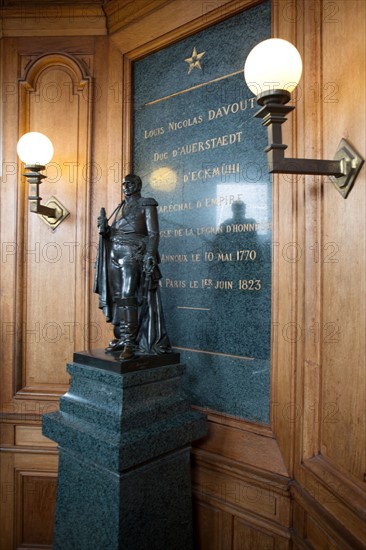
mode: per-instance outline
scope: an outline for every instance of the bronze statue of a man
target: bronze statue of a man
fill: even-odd
[[[171,351],[165,327],[160,296],[159,281],[161,277],[158,252],[159,232],[157,202],[152,198],[141,197],[142,180],[138,176],[130,174],[125,177],[122,183],[122,189],[125,197],[108,220],[103,207],[98,218],[98,225],[100,237],[94,289],[99,295],[99,306],[103,311],[108,322],[113,322],[115,339],[111,341],[106,349],[107,352],[122,351],[120,358],[124,360],[132,358],[137,348],[141,353],[156,354],[166,353]],[[112,218],[111,226],[107,222]]]

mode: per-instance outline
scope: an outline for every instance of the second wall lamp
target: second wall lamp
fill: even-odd
[[[41,133],[37,132],[28,132],[19,139],[17,146],[17,153],[22,162],[24,162],[26,171],[24,175],[27,179],[30,186],[30,194],[28,198],[30,205],[30,211],[40,215],[45,223],[50,226],[53,230],[69,215],[69,211],[60,203],[56,197],[51,197],[44,206],[40,203],[42,199],[39,195],[39,185],[46,176],[40,172],[45,169],[45,165],[51,161],[54,151],[52,143],[48,137]]]
[[[268,128],[268,146],[265,150],[267,154],[270,173],[317,175],[325,175],[330,176],[336,188],[345,199],[348,195],[363,164],[364,160],[361,156],[345,138],[341,140],[333,160],[286,158],[284,152],[287,147],[282,141],[282,125],[286,120],[286,115],[295,108],[287,105],[291,98],[291,93],[299,83],[302,71],[302,61],[298,50],[290,43],[281,39],[269,39],[260,43],[252,49],[247,58],[244,68],[244,74],[248,87],[256,95],[257,102],[262,108],[254,115],[263,120],[262,124]]]

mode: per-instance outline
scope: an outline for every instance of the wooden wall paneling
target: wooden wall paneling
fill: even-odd
[[[298,177],[289,175],[273,175],[273,217],[272,302],[271,367],[271,426],[277,440],[285,465],[291,477],[294,466],[294,442],[296,432],[299,428],[300,417],[297,410],[295,376],[301,347],[301,343],[298,336],[302,321],[297,298],[300,263],[302,255],[302,244],[299,226],[298,195]],[[297,45],[296,18],[288,15],[288,9],[292,15],[293,6],[289,6],[285,0],[273,3],[272,23],[273,27],[273,36],[283,38]],[[297,119],[293,112],[289,117],[287,122],[283,127],[283,141],[289,146],[286,152],[289,157],[297,155],[296,123]]]
[[[232,549],[232,527],[233,519],[231,515],[208,503],[197,498],[194,499],[195,543],[197,550],[204,550],[209,547],[212,550],[220,550],[224,548],[228,550]]]
[[[242,476],[238,471],[238,467],[232,474],[223,468],[221,462],[215,463],[214,457],[211,456],[211,462],[206,455],[205,457],[195,455],[195,469],[193,478],[197,494],[204,493],[209,501],[217,502],[220,507],[234,514],[235,511],[243,513],[247,512],[274,522],[279,520],[278,516],[279,512],[278,500],[275,495],[269,482],[263,483],[257,480],[253,481],[248,474]]]
[[[17,302],[23,306],[17,317],[21,332],[20,348],[16,358],[22,358],[22,367],[19,363],[15,368],[22,369],[22,383],[17,396],[23,396],[42,393],[61,394],[67,389],[68,377],[65,371],[65,363],[72,358],[73,349],[83,349],[88,317],[88,275],[81,248],[89,239],[88,231],[90,179],[91,76],[83,63],[63,54],[48,54],[31,61],[20,81],[20,134],[25,130],[41,131],[49,136],[54,145],[55,154],[47,169],[47,179],[41,192],[56,196],[70,210],[70,216],[53,232],[38,216],[27,213],[27,188],[19,199],[19,207],[25,214],[19,221],[19,242],[23,250],[18,267],[18,277],[23,269],[22,285],[18,290]]]
[[[25,425],[15,425],[14,444],[17,446],[31,447],[35,446],[39,448],[39,447],[43,447],[47,448],[52,447],[56,448],[57,444],[49,439],[42,435],[42,430],[41,426]]]
[[[290,548],[291,542],[288,528],[288,519],[290,507],[288,495],[285,496],[286,489],[282,488],[282,495],[278,486],[269,482],[259,481],[259,476],[250,478],[246,472],[240,476],[237,469],[234,474],[229,471],[229,466],[225,471],[216,463],[214,455],[203,460],[201,456],[194,455],[193,488],[195,507],[195,520],[198,532],[196,542],[199,548],[224,548],[225,550],[241,548],[262,548],[256,541],[262,540],[273,545],[269,547],[285,549]],[[283,520],[287,516],[283,526],[279,523],[281,515]]]
[[[293,539],[301,546],[302,541],[307,548],[325,549],[332,548],[351,550],[361,550],[365,549],[364,538],[360,537],[360,522],[353,516],[346,503],[340,502],[337,495],[325,489],[320,491],[318,486],[305,488],[295,481],[290,489],[293,500]],[[330,513],[327,509],[327,503],[332,504]],[[334,507],[338,514],[334,517]]]
[[[112,17],[111,28],[111,39],[122,53],[127,53],[135,59],[142,57],[167,45],[214,24],[230,16],[262,2],[264,0],[217,0],[205,2],[198,2],[194,0],[176,0],[164,2],[157,0],[153,2],[142,0],[141,4],[145,4],[145,14],[141,17],[139,10],[131,10],[129,5],[121,6],[119,0],[112,0],[106,7],[106,13]],[[114,10],[116,5],[118,10],[110,14]]]
[[[129,173],[132,168],[132,158],[133,136],[133,63],[131,59],[128,55],[124,55],[123,60],[123,106],[123,137],[124,135],[122,150],[122,162],[124,170]]]
[[[93,117],[94,129],[92,161],[96,168],[92,186],[90,225],[90,246],[91,254],[89,259],[90,273],[90,337],[87,347],[94,348],[104,348],[112,337],[111,324],[107,324],[104,316],[99,308],[98,296],[92,292],[95,275],[93,267],[97,251],[99,236],[97,226],[97,220],[102,206],[106,209],[107,215],[111,214],[121,199],[121,187],[122,175],[127,173],[123,163],[122,131],[123,115],[123,109],[126,101],[123,95],[123,58],[121,52],[109,41],[102,37],[97,37],[95,41],[95,98],[93,104]]]
[[[288,548],[290,544],[289,528],[291,519],[290,503],[288,487],[289,479],[280,453],[273,435],[268,427],[262,427],[209,412],[209,436],[203,441],[197,442],[193,450],[193,468],[192,472],[193,490],[195,498],[201,505],[206,504],[207,508],[197,510],[197,514],[204,513],[203,521],[213,522],[212,529],[223,529],[220,524],[223,520],[220,514],[227,513],[232,519],[230,525],[233,543],[225,545],[221,542],[221,548],[245,548],[245,544],[253,544],[263,536],[263,544],[275,544],[274,548]],[[205,528],[199,531],[200,541],[205,540]],[[206,548],[210,548],[210,538],[206,538]],[[197,525],[202,520],[198,514]],[[252,536],[247,535],[252,527]],[[218,540],[222,541],[221,534]]]
[[[338,533],[338,538],[351,548],[364,548],[366,543],[366,528],[365,519],[366,503],[365,490],[361,483],[355,483],[352,478],[324,459],[321,454],[310,460],[306,460],[300,470],[297,477],[299,481],[304,502],[308,499],[314,500],[317,506],[312,505],[315,515],[315,519],[323,515],[327,517],[328,530]]]
[[[362,548],[366,543],[364,531],[364,411],[361,407],[365,385],[362,360],[365,356],[361,328],[365,282],[364,225],[365,211],[365,166],[346,202],[324,178],[275,176],[273,186],[273,283],[272,318],[271,430],[210,413],[210,437],[193,451],[193,472],[199,544],[203,548],[234,548],[259,547],[267,548]],[[3,121],[7,139],[3,146],[7,161],[16,163],[15,146],[17,139],[17,92],[10,89],[18,74],[18,61],[59,50],[79,60],[83,55],[108,91],[90,107],[95,125],[91,156],[102,169],[102,183],[92,181],[91,210],[86,216],[87,232],[79,239],[97,239],[94,220],[103,204],[112,209],[119,199],[119,185],[111,174],[115,162],[120,162],[119,177],[130,166],[131,118],[131,63],[139,58],[259,2],[246,0],[203,3],[169,2],[143,0],[134,11],[131,4],[109,3],[106,8],[112,33],[109,39],[97,38],[95,51],[87,37],[70,38],[56,49],[54,38],[35,38],[32,45],[25,39],[4,41],[3,68],[7,102]],[[365,5],[363,0],[277,0],[273,2],[273,34],[288,39],[298,47],[304,59],[304,74],[295,100],[297,108],[284,127],[284,140],[289,146],[287,156],[331,158],[342,135],[349,138],[364,155],[365,148]],[[37,387],[36,355],[29,354],[31,363],[23,363],[22,333],[10,325],[23,316],[32,322],[35,315],[30,283],[38,279],[37,266],[25,265],[14,252],[24,236],[15,232],[16,222],[24,218],[33,238],[45,238],[27,213],[24,181],[19,188],[10,163],[1,190],[1,240],[11,244],[1,267],[1,318],[9,322],[1,352],[4,362],[2,394],[6,412],[37,413],[62,391],[64,363],[54,373],[40,360],[43,381]],[[17,465],[23,473],[33,471],[33,444],[40,453],[47,451],[36,431],[26,425],[3,428],[3,437],[9,448],[16,444],[32,462]],[[228,496],[222,490],[238,487],[271,492],[273,501],[235,502],[235,491]],[[14,476],[13,454],[8,450],[2,453],[5,483]],[[89,297],[93,274],[89,264],[78,284],[84,284]],[[18,296],[27,298],[24,311],[18,298],[18,314],[13,296],[16,280],[20,283]],[[30,116],[47,112],[47,106],[34,102]],[[106,326],[100,312],[89,312],[86,318]],[[5,533],[11,541],[14,497]],[[16,370],[12,379],[12,352],[17,349],[16,364],[26,368]],[[341,328],[337,341],[328,341],[336,324]],[[61,77],[50,73],[47,85]],[[75,201],[84,205],[83,189]],[[290,503],[288,482],[293,477]],[[12,399],[15,386],[20,390],[16,399]],[[18,57],[20,43],[22,56]]]
[[[88,243],[90,190],[88,168],[90,159],[92,101],[88,97],[93,69],[93,43],[89,40],[53,41],[48,37],[43,45],[42,40],[3,39],[3,87],[7,88],[3,120],[3,150],[5,163],[1,188],[1,320],[1,411],[7,420],[1,428],[1,549],[8,550],[16,547],[51,548],[57,469],[57,446],[42,436],[39,421],[41,414],[57,409],[57,399],[67,388],[66,361],[71,359],[73,348],[84,348],[84,333],[89,314],[88,308],[90,291],[89,268],[80,249]],[[54,233],[35,215],[28,215],[27,187],[20,175],[22,171],[16,155],[16,143],[20,134],[31,129],[42,131],[50,136],[55,146],[55,155],[41,193],[46,198],[55,194],[71,212],[71,216]],[[64,46],[78,51],[79,57],[56,52]],[[28,423],[31,418],[37,419],[36,425]],[[18,419],[15,425],[9,419]]]
[[[364,527],[366,495],[362,481],[365,437],[364,394],[365,389],[364,366],[364,291],[365,256],[364,251],[365,234],[364,229],[365,210],[364,177],[361,173],[354,199],[343,200],[326,178],[301,178],[295,203],[298,242],[304,254],[302,262],[298,262],[296,282],[292,294],[298,309],[297,320],[301,333],[296,359],[296,370],[291,369],[289,361],[282,364],[286,372],[291,372],[295,380],[294,405],[296,430],[294,434],[294,475],[304,495],[300,503],[305,506],[306,497],[318,504],[310,523],[304,520],[305,530],[303,535],[315,548],[331,547],[335,535],[339,547],[362,547],[366,542]],[[360,93],[364,96],[364,48],[360,47],[360,41],[364,40],[365,6],[339,1],[332,4],[325,2],[303,2],[299,0],[292,14],[298,37],[296,44],[303,58],[302,96],[298,103],[296,113],[297,126],[296,137],[298,157],[332,158],[342,136],[358,142],[365,151],[365,106],[355,112],[355,103],[351,98],[349,58],[354,55],[356,66],[361,66],[357,80]],[[273,427],[281,448],[284,453],[282,428],[275,420]],[[334,44],[334,36],[347,36],[347,48],[345,52],[340,38]],[[286,30],[288,23],[283,16],[279,21],[279,31]],[[344,335],[339,333],[343,324],[346,328]],[[305,533],[310,524],[312,536]],[[325,523],[320,521],[321,516],[328,516]],[[294,537],[299,541],[299,532]]]
[[[0,473],[1,484],[0,521],[1,533],[0,550],[8,550],[15,548],[52,548],[53,519],[56,497],[56,487],[58,459],[56,450],[42,448],[38,450],[34,445],[27,451],[11,446],[7,448],[3,447],[0,457],[1,468]]]
[[[39,1],[36,3],[22,0],[17,2],[2,2],[1,16],[3,16],[2,31],[3,36],[8,37],[27,36],[31,37],[36,36],[77,36],[104,35],[107,33],[105,16],[102,5],[103,1],[85,3],[84,5],[73,2],[55,5],[54,3]]]
[[[265,472],[269,472],[282,477],[284,479],[288,479],[288,473],[285,466],[282,455],[272,431],[269,427],[239,420],[223,414],[204,411],[208,415],[209,425],[208,437],[198,443],[198,448],[204,451],[214,453],[219,460],[220,457],[230,459]]]
[[[234,540],[233,547],[237,550],[249,550],[253,548],[260,548],[264,550],[273,550],[275,546],[274,538],[259,531],[257,531],[240,520],[239,521],[236,517],[235,521]]]
[[[366,170],[364,165],[351,192],[344,202],[331,185],[324,185],[323,269],[324,275],[322,294],[323,322],[324,328],[322,342],[323,365],[321,399],[324,404],[321,420],[321,452],[334,464],[361,482],[366,490],[366,452],[365,447],[366,403],[366,341],[365,337],[366,327],[366,250],[365,246],[366,236],[365,222],[366,216]],[[332,13],[324,7],[325,18],[323,26],[323,102],[324,152],[329,155],[337,146],[342,135],[350,140],[364,157],[366,149],[366,109],[365,105],[366,85],[366,3],[359,0],[337,3]],[[336,49],[331,47],[332,37],[336,31],[340,46]],[[352,57],[352,67],[349,61]]]
[[[241,519],[235,517],[234,522],[234,533],[233,550],[251,550],[255,549],[266,550],[287,550],[289,547],[289,541],[275,536],[275,535],[264,532],[255,528]]]
[[[17,501],[16,516],[17,522],[15,531],[17,542],[17,547],[36,545],[52,548],[53,534],[53,525],[56,502],[56,495],[57,473],[41,472],[22,470],[17,469],[15,472],[15,489]]]
[[[96,46],[93,37],[38,37],[43,34],[29,28],[29,34],[37,34],[36,38],[2,39],[2,147],[4,167],[0,189],[1,258],[0,271],[1,347],[1,412],[5,419],[1,427],[1,523],[0,549],[7,550],[14,548],[51,548],[57,467],[56,445],[41,435],[40,414],[57,409],[57,398],[67,389],[66,361],[71,359],[73,349],[87,348],[87,334],[85,328],[90,318],[91,275],[93,263],[85,261],[84,247],[89,247],[90,207],[91,197],[98,183],[94,177],[91,152],[93,111],[106,111],[104,95],[98,103],[91,95]],[[70,209],[71,215],[54,234],[35,215],[29,216],[26,196],[28,192],[16,154],[18,135],[30,129],[43,131],[51,137],[55,146],[55,155],[41,193],[46,200],[53,192]],[[108,83],[108,77],[104,79],[100,69],[103,64],[100,48],[108,42],[101,37],[98,44],[100,87]],[[49,334],[36,326],[40,309],[44,311]],[[75,328],[75,334],[65,333],[59,338],[56,330],[66,322]],[[62,253],[60,261],[53,261],[52,252]],[[121,134],[116,116],[116,126],[111,133]],[[104,169],[107,164],[104,158],[99,165]],[[74,291],[69,302],[64,298]],[[30,127],[36,119],[38,127]],[[68,350],[61,343],[66,339]],[[114,140],[118,149],[119,138]],[[89,23],[84,16],[84,26]]]
[[[300,263],[302,280],[299,292],[302,314],[301,333],[304,344],[303,353],[298,359],[297,382],[297,394],[296,399],[300,413],[300,428],[297,432],[295,441],[297,466],[301,461],[301,456],[312,456],[318,454],[319,450],[318,436],[319,432],[319,413],[318,408],[322,406],[317,397],[318,388],[321,382],[321,351],[318,330],[321,314],[320,307],[322,274],[320,262],[316,261],[317,247],[321,247],[321,223],[322,177],[305,176],[298,180],[302,185],[301,207],[303,211],[303,232],[301,245],[304,252],[304,261]],[[297,23],[298,33],[301,38],[299,48],[303,58],[303,73],[301,93],[302,96],[298,106],[298,153],[300,157],[323,158],[322,143],[322,103],[314,98],[313,90],[321,81],[321,24],[322,18],[321,3],[312,1],[307,6],[305,2],[297,3],[302,15]]]
[[[1,550],[8,550],[13,549],[15,516],[14,511],[15,494],[14,487],[14,479],[13,456],[9,453],[4,453],[3,450],[0,454],[0,464],[1,496],[0,505],[1,537],[0,546]]]
[[[41,110],[40,99],[49,107],[49,120],[43,122],[52,126],[60,141],[61,137],[60,129],[55,128],[54,120],[61,110],[64,127],[68,124],[66,115],[71,116],[72,107],[79,103],[80,110],[79,149],[72,152],[78,156],[79,166],[73,165],[73,161],[62,156],[70,140],[57,151],[62,161],[57,167],[56,156],[50,166],[49,177],[42,187],[42,194],[47,199],[55,188],[57,195],[62,198],[64,194],[72,194],[72,199],[80,202],[71,214],[78,220],[79,226],[71,240],[69,234],[61,241],[63,229],[61,225],[54,235],[44,225],[42,236],[46,239],[42,243],[34,237],[35,244],[24,241],[24,219],[29,220],[33,227],[40,219],[36,216],[28,218],[27,191],[24,179],[20,177],[21,167],[16,155],[16,143],[20,133],[27,130],[31,115],[22,111],[22,118],[18,114],[18,78],[26,73],[30,65],[51,52],[64,52],[67,58],[76,59],[89,79],[93,71],[94,40],[87,37],[62,39],[47,37],[30,40],[26,38],[12,39],[3,39],[3,57],[4,103],[3,132],[6,137],[3,141],[4,167],[1,207],[1,230],[2,242],[1,283],[2,340],[1,353],[4,367],[1,372],[3,410],[10,413],[25,414],[38,414],[52,410],[54,405],[34,402],[33,397],[23,393],[22,400],[12,399],[17,390],[25,387],[21,365],[23,361],[23,332],[29,329],[28,339],[40,340],[38,348],[42,348],[43,340],[51,347],[52,340],[74,342],[78,349],[86,347],[88,327],[87,320],[82,324],[74,319],[51,320],[51,324],[27,326],[25,321],[22,300],[14,301],[17,282],[21,299],[26,273],[23,259],[28,259],[34,272],[37,267],[56,269],[59,265],[57,254],[61,255],[61,264],[74,285],[75,272],[79,272],[77,286],[84,285],[86,292],[81,291],[75,297],[79,318],[84,310],[88,319],[87,309],[90,298],[90,284],[89,275],[94,263],[86,258],[89,240],[90,215],[82,209],[81,200],[89,210],[92,179],[86,182],[88,168],[92,167],[90,154],[91,134],[91,114],[95,103],[92,97],[87,97],[90,80],[78,94],[71,81],[58,82],[49,74],[49,81],[43,83],[43,91],[33,102]],[[49,382],[47,390],[39,389],[43,399],[48,390],[50,400],[57,398],[60,388],[52,388]],[[45,287],[52,296],[49,307],[53,307],[60,282],[59,278],[53,288],[49,285]],[[73,328],[78,328],[80,339],[75,341]],[[56,301],[67,303],[60,292]],[[66,181],[57,181],[61,170]],[[64,222],[64,228],[70,227],[70,219]],[[64,363],[62,372],[67,382]],[[59,108],[63,100],[65,109]],[[60,238],[52,243],[53,236]],[[42,123],[42,114],[38,118]],[[64,329],[61,336],[60,329]]]
[[[0,296],[1,338],[0,354],[1,364],[0,374],[1,378],[0,390],[1,394],[2,410],[20,414],[20,405],[11,402],[14,391],[13,368],[13,352],[17,336],[17,329],[15,321],[15,291],[17,274],[17,260],[19,249],[17,242],[17,226],[18,206],[17,195],[18,189],[16,147],[18,136],[18,121],[17,112],[18,104],[17,81],[17,43],[15,39],[2,39],[2,70],[3,84],[2,121],[3,125],[2,130],[4,135],[6,130],[6,138],[1,140],[3,160],[0,193],[0,225],[1,237]]]

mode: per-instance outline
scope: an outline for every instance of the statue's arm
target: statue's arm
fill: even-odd
[[[101,207],[100,213],[97,220],[97,224],[99,232],[99,234],[106,236],[108,235],[109,231],[108,218],[107,220],[105,208]]]

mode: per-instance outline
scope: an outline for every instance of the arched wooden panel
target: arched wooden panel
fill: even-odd
[[[40,216],[28,212],[27,198],[28,192],[27,183],[22,180],[19,184],[18,209],[18,239],[20,251],[18,266],[16,363],[17,397],[38,395],[61,394],[66,390],[68,379],[65,369],[66,362],[71,360],[73,351],[87,347],[88,333],[88,279],[93,253],[88,244],[90,182],[93,176],[90,158],[90,135],[92,95],[91,77],[84,63],[67,55],[55,53],[30,60],[19,83],[19,134],[29,131],[39,131],[47,135],[53,143],[55,152],[52,160],[47,167],[47,178],[41,187],[41,194],[45,200],[54,194],[70,212],[70,216],[54,231],[45,224]]]

